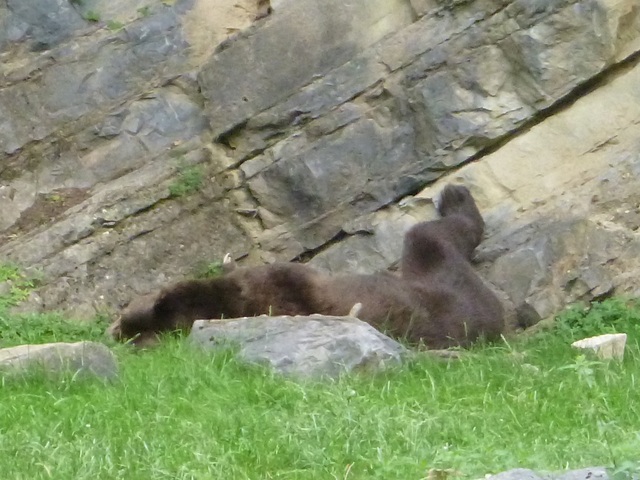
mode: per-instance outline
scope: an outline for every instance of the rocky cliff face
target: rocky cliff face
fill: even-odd
[[[536,322],[575,300],[598,298],[614,292],[638,294],[640,239],[640,6],[636,0],[391,0],[325,1],[279,0],[270,15],[255,22],[259,1],[189,0],[148,4],[143,1],[0,0],[0,257],[40,271],[43,284],[27,308],[65,308],[79,317],[123,305],[133,296],[192,273],[198,265],[219,259],[227,252],[247,263],[298,259],[327,269],[368,271],[392,266],[399,256],[403,232],[414,222],[434,217],[431,200],[445,182],[462,181],[472,189],[487,219],[488,235],[478,254],[478,268],[510,301],[522,326]]]

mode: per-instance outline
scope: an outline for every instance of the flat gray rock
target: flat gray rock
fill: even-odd
[[[220,320],[198,320],[194,323],[189,339],[195,344],[208,348],[230,345],[239,347],[239,356],[248,362],[265,363],[281,373],[304,377],[324,376],[335,377],[342,373],[356,370],[375,370],[391,365],[399,364],[407,350],[402,345],[379,332],[368,324],[352,317],[311,316],[283,316],[273,317],[265,316]]]
[[[114,378],[118,372],[118,366],[114,354],[104,345],[99,343],[85,341],[74,343],[53,343],[34,345],[32,344],[0,349],[0,371],[11,373],[20,373],[29,369],[41,367],[47,375],[55,375],[65,372],[74,372],[80,375],[91,375],[103,378]]]

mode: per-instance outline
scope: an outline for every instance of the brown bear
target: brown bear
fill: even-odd
[[[421,342],[431,348],[466,346],[480,337],[495,339],[501,334],[504,325],[502,305],[476,274],[470,263],[472,252],[480,242],[484,229],[484,222],[468,190],[461,186],[447,186],[441,194],[438,209],[441,219],[416,224],[406,233],[402,256],[402,269],[400,277],[389,273],[328,275],[303,264],[283,263],[253,267],[225,268],[222,276],[212,279],[183,281],[166,288],[155,297],[145,297],[126,308],[109,330],[116,339],[132,339],[137,346],[153,343],[157,333],[176,330],[188,331],[195,319],[231,318],[264,314],[277,315],[309,315],[315,313],[339,316],[347,315],[355,304],[362,304],[358,317],[381,330],[413,342]]]

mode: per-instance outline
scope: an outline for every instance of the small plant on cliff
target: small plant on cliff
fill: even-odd
[[[87,21],[92,22],[99,22],[100,20],[100,14],[97,12],[92,10],[88,10],[90,11],[87,11],[84,17]]]
[[[151,6],[147,5],[137,9],[137,11],[141,17],[146,17],[150,15],[151,11],[150,7]]]
[[[213,262],[204,262],[200,264],[196,267],[195,274],[196,278],[202,278],[200,279],[209,278],[214,278],[222,275],[223,271],[222,262],[220,261]]]
[[[109,20],[107,23],[107,28],[112,31],[116,31],[121,29],[125,26],[124,25],[123,23],[116,20]]]
[[[178,167],[178,172],[176,180],[169,186],[169,192],[172,197],[182,197],[193,193],[197,191],[202,187],[204,174],[201,166],[197,165],[193,165],[189,166],[182,163]]]
[[[0,315],[9,308],[17,305],[28,297],[29,293],[34,287],[35,280],[22,272],[17,266],[6,264],[0,264]]]

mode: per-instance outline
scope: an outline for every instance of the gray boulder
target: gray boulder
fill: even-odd
[[[84,376],[95,376],[107,379],[111,379],[117,376],[118,368],[115,356],[105,345],[94,342],[83,341],[75,343],[54,343],[35,345],[22,345],[8,348],[0,349],[0,375],[5,372],[11,374],[21,373],[36,368],[41,367],[47,376],[51,375],[55,376],[65,372],[73,372],[77,375]]]
[[[309,316],[265,316],[220,320],[198,320],[194,323],[189,339],[194,344],[208,348],[215,348],[225,345],[237,346],[239,357],[250,362],[268,364],[280,373],[301,377],[336,377],[345,372],[365,370],[375,370],[391,365],[399,364],[407,351],[402,345],[382,334],[366,323],[355,318],[313,315]]]

